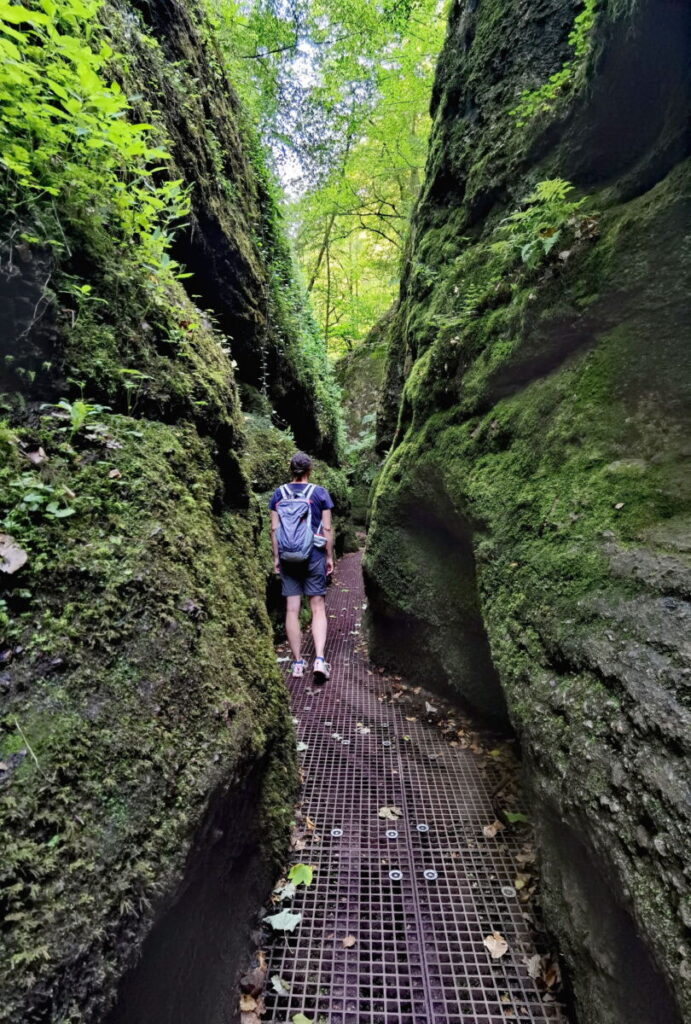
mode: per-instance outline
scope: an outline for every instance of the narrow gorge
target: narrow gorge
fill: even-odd
[[[310,90],[322,88],[308,62],[348,35],[300,42],[308,11],[318,28],[333,18],[333,5],[173,0],[8,0],[0,5],[0,520],[0,1021],[21,1024],[256,1024],[239,997],[240,980],[267,932],[258,927],[295,841],[304,768],[296,738],[313,693],[291,693],[281,672],[282,606],[269,543],[266,504],[297,447],[308,452],[336,504],[337,553],[351,552],[337,593],[349,623],[337,666],[381,687],[363,703],[376,718],[401,676],[505,739],[520,753],[527,816],[540,867],[539,912],[565,977],[558,1004],[575,1024],[680,1024],[691,1015],[691,801],[689,423],[691,288],[691,9],[686,0],[457,0],[435,7],[442,53],[412,50],[408,82],[433,79],[429,144],[417,121],[399,148],[398,198],[382,197],[380,167],[361,157],[356,174],[371,174],[374,199],[346,170],[360,140],[379,131],[373,86],[354,79],[341,103],[324,86],[319,131],[288,109],[274,134],[290,152],[289,129],[306,137],[332,169],[304,172],[308,198],[332,187],[334,205],[311,232],[291,214],[261,136],[270,119],[253,108],[252,88],[280,98],[270,60],[296,59]],[[422,31],[416,0],[356,6],[352,19],[382,18],[397,43]],[[279,1007],[265,1023],[367,1024],[353,1012],[284,1015]],[[429,998],[425,1018],[372,1010],[367,1023],[445,1024]],[[353,67],[402,71],[390,46],[374,58],[354,45]],[[342,283],[368,237],[370,259],[361,281]],[[232,46],[257,16],[259,43],[238,55]],[[328,683],[329,714],[342,713],[337,673]],[[325,999],[337,982],[325,971],[308,984]],[[514,1012],[489,1008],[482,1024],[497,1024]],[[361,545],[366,597],[358,589]],[[423,725],[408,728],[424,749]],[[434,740],[432,760],[449,751]]]

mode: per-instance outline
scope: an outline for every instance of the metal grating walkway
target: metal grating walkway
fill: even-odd
[[[418,721],[408,721],[400,708],[382,699],[388,688],[386,679],[373,671],[366,658],[360,628],[364,597],[359,554],[342,558],[327,598],[330,632],[327,654],[332,665],[332,680],[323,688],[312,687],[310,679],[290,684],[299,740],[308,745],[300,757],[304,775],[304,813],[309,819],[305,849],[294,851],[293,860],[315,866],[314,883],[283,905],[303,916],[295,932],[276,939],[269,953],[269,976],[278,974],[289,988],[289,994],[266,993],[266,1021],[285,1023],[302,1013],[316,1024],[401,1024],[565,1022],[558,1005],[546,1002],[523,962],[535,952],[521,902],[509,891],[520,867],[515,858],[523,842],[505,832],[495,839],[483,838],[482,828],[495,820],[491,799],[492,781],[482,769],[482,760],[469,749],[452,749],[435,728]],[[492,960],[482,938],[496,930],[506,938],[510,950],[499,960]],[[383,820],[378,813],[383,806],[396,806],[403,812],[399,821]]]

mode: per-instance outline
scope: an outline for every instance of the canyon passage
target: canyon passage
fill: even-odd
[[[0,5],[0,821],[0,1021],[40,1024],[215,1024],[562,1020],[591,1024],[675,1024],[691,1016],[688,397],[691,263],[691,8],[681,0],[461,0],[236,2],[232,0],[30,0]],[[265,506],[298,448],[314,458],[314,476],[334,497],[338,564],[327,598],[333,675],[323,689],[290,679]]]

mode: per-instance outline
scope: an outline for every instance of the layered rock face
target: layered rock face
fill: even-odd
[[[579,1020],[596,1024],[672,1022],[691,1015],[691,881],[688,856],[690,723],[688,422],[691,194],[691,9],[679,0],[605,2],[468,0],[454,3],[433,97],[435,119],[426,182],[413,221],[399,308],[393,323],[379,445],[388,454],[375,496],[366,561],[373,653],[394,665],[417,661],[431,683],[449,688],[484,712],[509,717],[521,738],[543,866],[543,907],[572,971]]]
[[[88,150],[75,141],[75,180],[7,211],[2,220],[0,490],[2,575],[0,697],[0,829],[5,840],[0,873],[2,935],[0,1020],[105,1021],[119,979],[135,962],[148,934],[142,966],[127,979],[114,1020],[235,1020],[236,982],[250,921],[285,850],[296,782],[291,729],[264,601],[266,580],[259,539],[266,526],[252,489],[238,387],[279,425],[289,422],[300,444],[327,458],[337,447],[336,419],[323,366],[303,355],[301,310],[264,169],[199,7],[186,3],[113,3],[100,9],[101,25],[80,26],[86,7],[55,16],[61,37],[79,37],[93,56],[106,39],[114,52],[108,66],[135,108],[130,118],[150,122],[168,150],[151,177],[123,178],[127,190],[142,189],[141,213],[178,177],[191,191],[191,211],[169,254],[161,254],[157,233],[123,235],[116,176],[89,192]],[[97,110],[117,108],[118,96],[100,86],[86,55],[71,41],[69,53]],[[124,147],[116,125],[100,128],[93,114],[94,147]],[[54,105],[63,102],[56,58]],[[58,152],[46,175],[61,165]]]

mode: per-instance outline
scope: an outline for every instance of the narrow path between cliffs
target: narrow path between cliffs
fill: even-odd
[[[498,750],[489,751],[480,734],[433,724],[437,699],[419,692],[414,679],[409,690],[368,663],[361,625],[365,602],[359,553],[341,559],[327,599],[330,633],[327,650],[332,666],[332,680],[323,688],[289,678],[304,781],[302,815],[294,837],[292,861],[314,865],[313,884],[299,887],[291,902],[277,905],[302,916],[294,931],[277,937],[269,951],[269,977],[281,980],[267,986],[265,1021],[328,1024],[438,1024],[452,1022],[565,1021],[545,969],[549,962],[536,951],[531,913],[520,883],[530,884],[532,855],[527,827],[503,828],[497,821],[495,796],[503,774]],[[456,727],[468,722],[460,712],[453,715]],[[409,699],[421,705],[421,713],[412,710]]]

